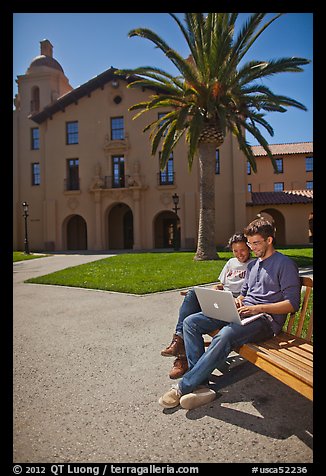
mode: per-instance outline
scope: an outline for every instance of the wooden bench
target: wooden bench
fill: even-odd
[[[313,286],[313,280],[308,277],[300,277],[301,285],[304,289],[303,299],[298,321],[299,322],[295,323],[295,313],[290,315],[284,330],[278,335],[267,341],[257,344],[248,343],[234,350],[247,360],[274,377],[278,379],[307,398],[313,401],[313,346],[312,342],[313,328],[313,314],[311,309],[308,326],[305,337],[302,336],[303,332],[303,325],[307,314],[308,302]],[[218,333],[218,329],[214,332],[209,334],[211,338]],[[181,291],[181,295],[185,295],[188,291]],[[205,341],[206,346],[210,345],[210,341]]]

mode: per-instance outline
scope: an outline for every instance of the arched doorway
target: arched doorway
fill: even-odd
[[[129,206],[123,203],[119,203],[112,207],[108,215],[108,245],[109,249],[132,249],[134,244],[133,233],[133,215],[132,211]]]
[[[274,224],[275,228],[276,228],[276,232],[275,236],[276,246],[284,246],[286,245],[285,230],[285,220],[283,214],[279,211],[275,209],[269,208],[262,210],[259,214],[259,215],[265,218]]]
[[[171,248],[180,247],[181,230],[180,229],[180,221],[172,211],[163,211],[157,215],[154,221],[154,248]]]
[[[67,242],[67,250],[87,250],[87,226],[85,220],[79,215],[73,215],[68,219],[67,224],[66,230]]]

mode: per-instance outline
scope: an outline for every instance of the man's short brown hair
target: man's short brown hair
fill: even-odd
[[[254,220],[244,229],[244,232],[245,236],[253,236],[257,234],[261,235],[265,240],[270,236],[272,237],[274,242],[275,236],[275,229],[273,225],[267,220],[263,218],[258,218]]]

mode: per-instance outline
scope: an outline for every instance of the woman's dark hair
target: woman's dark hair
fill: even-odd
[[[227,247],[230,249],[232,249],[232,245],[235,243],[244,242],[248,247],[247,242],[247,240],[245,235],[243,234],[245,233],[235,233],[235,234],[231,236],[228,242]]]

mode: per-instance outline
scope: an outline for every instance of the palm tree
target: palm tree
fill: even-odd
[[[183,24],[175,14],[169,13],[178,25],[189,47],[190,53],[189,58],[184,58],[153,31],[142,28],[135,29],[129,32],[129,37],[137,36],[146,38],[155,44],[171,61],[181,74],[174,76],[156,67],[145,66],[130,70],[118,70],[116,74],[123,74],[130,78],[129,87],[149,87],[155,89],[155,93],[146,101],[133,105],[130,110],[140,110],[135,117],[157,108],[167,107],[171,109],[165,115],[147,125],[143,132],[150,129],[151,151],[154,156],[161,143],[160,167],[164,169],[171,152],[184,133],[189,146],[188,153],[188,164],[190,170],[195,156],[198,156],[200,173],[200,205],[198,239],[195,259],[202,260],[217,259],[215,236],[215,164],[216,150],[224,141],[227,131],[235,135],[239,145],[254,172],[256,172],[256,162],[250,146],[245,137],[245,131],[251,133],[265,150],[277,172],[276,165],[266,140],[256,126],[262,126],[272,137],[273,129],[264,118],[264,111],[285,112],[289,106],[305,110],[305,106],[297,101],[288,97],[274,94],[267,86],[263,85],[261,79],[281,72],[299,72],[304,70],[299,66],[308,64],[310,60],[294,57],[287,57],[269,61],[252,61],[241,63],[247,52],[266,28],[282,14],[277,14],[262,25],[266,13],[253,13],[243,25],[240,31],[235,35],[235,23],[239,13],[185,13]]]

